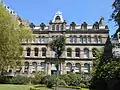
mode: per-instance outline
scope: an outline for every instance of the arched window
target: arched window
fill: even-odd
[[[84,73],[89,73],[90,71],[90,64],[85,63],[84,66]]]
[[[55,25],[53,23],[52,28],[52,30],[55,30]]]
[[[38,48],[34,48],[34,56],[38,56]]]
[[[81,49],[77,48],[75,50],[75,55],[76,57],[80,57],[80,50]]]
[[[98,43],[102,43],[102,39],[101,36],[98,36]]]
[[[32,63],[33,69],[35,72],[37,69],[37,63],[35,62]]]
[[[94,43],[98,43],[98,39],[97,36],[94,36]]]
[[[56,30],[59,31],[59,25],[56,25]]]
[[[87,41],[87,43],[91,43],[91,38],[92,37],[88,36]]]
[[[66,70],[67,72],[71,72],[72,70],[72,64],[71,63],[67,63],[66,66]]]
[[[88,37],[84,36],[83,41],[83,43],[87,43],[87,38]]]
[[[72,57],[72,49],[71,48],[67,48],[67,57]]]
[[[42,48],[42,56],[46,56],[46,48]]]
[[[41,62],[41,70],[44,71],[46,66],[45,67],[45,62]]]
[[[89,58],[89,49],[85,48],[84,51],[84,58]]]
[[[24,71],[28,73],[29,69],[29,62],[25,62],[24,64],[25,66]]]
[[[81,67],[80,63],[76,63],[75,66],[75,72],[81,72]]]
[[[29,47],[25,50],[27,51],[27,56],[30,56],[31,50]]]
[[[98,30],[99,28],[99,23],[97,22],[96,21],[93,25],[93,29]]]

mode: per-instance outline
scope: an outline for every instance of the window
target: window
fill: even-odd
[[[83,43],[87,43],[87,38],[88,37],[84,36],[83,41]]]
[[[52,30],[55,30],[55,25],[52,25]]]
[[[84,66],[84,73],[89,73],[90,71],[90,64],[85,63]]]
[[[24,67],[25,72],[27,72],[28,74],[29,68],[29,62],[25,62],[25,69]]]
[[[42,48],[42,56],[46,56],[46,48]]]
[[[74,36],[74,43],[77,43],[77,36]]]
[[[67,50],[67,57],[72,57],[72,50],[73,49],[69,48]]]
[[[45,43],[45,37],[43,35],[41,38],[41,43]]]
[[[70,39],[70,43],[73,43],[73,37],[71,36],[68,38]]]
[[[81,35],[80,38],[80,43],[83,43],[83,39]]]
[[[37,63],[35,62],[32,63],[33,67],[33,70],[37,70]]]
[[[75,50],[75,55],[76,57],[80,57],[80,50],[81,49],[77,48]]]
[[[89,51],[86,47],[84,50],[84,58],[89,58]]]
[[[91,43],[91,38],[92,37],[88,36],[87,43]]]
[[[56,25],[56,30],[59,31],[59,25]]]
[[[97,36],[94,36],[94,43],[98,43],[98,41]]]
[[[41,62],[41,71],[44,71],[46,66],[44,62]]]
[[[72,70],[72,64],[71,63],[67,63],[66,66],[66,70],[69,72],[73,71]]]
[[[64,30],[64,25],[62,23],[61,28],[61,30]]]
[[[102,39],[101,36],[98,36],[98,43],[102,43]]]
[[[34,48],[34,56],[38,56],[38,48]]]
[[[27,56],[30,56],[31,49],[29,47],[25,50],[27,51]]]
[[[81,67],[80,63],[76,63],[75,66],[75,72],[81,72]]]

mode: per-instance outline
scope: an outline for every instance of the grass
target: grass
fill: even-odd
[[[30,90],[31,85],[19,85],[7,84],[0,84],[0,90]],[[46,88],[44,88],[46,87],[42,87],[39,89],[44,90],[51,90]]]
[[[87,88],[82,88],[79,90],[90,90]]]
[[[6,84],[0,84],[0,90],[29,90],[30,86],[28,85],[18,85]]]

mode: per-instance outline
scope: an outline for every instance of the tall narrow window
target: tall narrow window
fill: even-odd
[[[88,36],[87,41],[87,43],[91,43],[91,38],[92,37]]]
[[[38,48],[34,48],[34,56],[38,56]]]
[[[64,30],[64,25],[62,23],[61,28],[61,30]]]
[[[77,43],[77,36],[74,36],[74,43]]]
[[[24,70],[27,74],[29,70],[29,62],[25,62],[24,65],[25,65]]]
[[[68,38],[70,39],[70,43],[73,43],[73,37],[71,36]]]
[[[27,56],[30,56],[31,49],[29,47],[25,50],[27,51]]]
[[[80,50],[81,49],[77,48],[75,50],[75,55],[76,57],[80,57]]]
[[[53,23],[52,28],[52,30],[55,30],[55,25]]]
[[[42,56],[46,56],[46,48],[42,48]]]
[[[97,36],[94,36],[94,43],[98,43],[98,39]]]
[[[83,43],[87,43],[87,38],[88,37],[84,36],[83,41]]]
[[[59,25],[56,25],[56,30],[59,31]]]
[[[80,43],[83,43],[83,39],[81,35],[80,38]]]
[[[98,43],[102,43],[102,39],[101,36],[98,36]]]
[[[67,48],[67,57],[72,57],[72,49],[71,48]]]
[[[85,48],[84,51],[84,58],[89,58],[89,49]]]
[[[33,70],[36,71],[37,69],[37,63],[35,62],[32,63],[33,67]]]
[[[90,71],[90,64],[85,63],[84,66],[84,73],[89,73]]]
[[[43,35],[41,38],[41,43],[45,43],[45,37]]]

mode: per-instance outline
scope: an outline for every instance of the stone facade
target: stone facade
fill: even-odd
[[[92,49],[96,48],[100,48],[104,47],[105,43],[109,33],[109,31],[106,25],[104,25],[104,18],[101,18],[99,22],[94,23],[93,25],[89,25],[85,22],[80,25],[74,23],[73,21],[70,25],[66,24],[66,21],[62,18],[62,14],[61,12],[57,12],[54,17],[47,26],[43,23],[42,23],[39,25],[34,25],[36,26],[32,28],[34,34],[36,38],[33,40],[25,40],[22,42],[23,50],[24,50],[23,55],[25,59],[24,61],[23,59],[24,65],[22,68],[22,74],[32,75],[33,74],[37,71],[45,71],[48,75],[54,74],[57,72],[56,63],[57,63],[56,56],[55,52],[51,50],[48,46],[49,43],[56,38],[61,35],[65,35],[66,39],[66,43],[65,50],[61,57],[60,58],[60,62],[61,68],[60,72],[61,74],[65,74],[68,72],[88,73],[92,70],[93,62],[92,64],[92,59],[94,58],[92,54]]]

